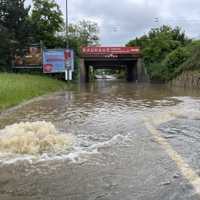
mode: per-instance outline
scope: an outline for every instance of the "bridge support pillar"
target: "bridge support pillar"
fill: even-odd
[[[137,63],[137,71],[138,81],[141,82],[148,82],[149,80],[147,73],[143,64],[143,62],[142,58],[138,58]]]
[[[85,82],[85,64],[84,59],[80,59],[80,82],[83,83]]]
[[[140,57],[137,61],[137,71],[138,81],[142,81],[144,72],[142,64],[142,60]]]
[[[81,83],[85,83],[89,82],[89,67],[85,64],[85,60],[84,59],[80,59],[80,81]]]

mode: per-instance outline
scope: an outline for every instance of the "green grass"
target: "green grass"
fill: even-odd
[[[39,96],[53,92],[66,89],[70,86],[63,81],[60,81],[55,79],[43,76],[35,75],[20,74],[0,73],[0,110],[2,110],[16,105],[31,99],[31,98]]]

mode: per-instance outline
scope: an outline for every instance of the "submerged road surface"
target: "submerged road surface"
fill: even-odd
[[[0,129],[8,125],[20,122],[48,121],[53,123],[60,132],[74,134],[74,142],[73,147],[70,151],[54,154],[52,153],[34,156],[28,155],[6,155],[0,152],[0,200],[187,200],[200,200],[200,94],[196,91],[177,89],[171,89],[161,85],[153,85],[131,84],[114,81],[103,81],[87,85],[74,91],[59,93],[41,98],[0,115]]]

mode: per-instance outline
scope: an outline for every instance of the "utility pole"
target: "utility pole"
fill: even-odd
[[[66,28],[66,34],[65,32],[66,36],[66,50],[68,53],[69,45],[69,26],[68,11],[68,0],[66,0],[66,26],[65,30]],[[72,80],[72,72],[69,67],[70,67],[68,62],[66,58],[65,69],[65,80]]]
[[[66,48],[68,48],[69,47],[68,34],[69,18],[68,20],[68,0],[66,0]]]

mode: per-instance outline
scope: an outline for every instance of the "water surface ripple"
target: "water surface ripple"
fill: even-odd
[[[39,200],[123,200],[159,200],[200,199],[194,192],[193,188],[182,176],[173,161],[169,158],[164,150],[154,140],[144,125],[144,118],[152,120],[157,124],[163,135],[172,145],[197,171],[200,167],[199,156],[199,148],[200,106],[200,92],[178,88],[174,89],[162,85],[132,84],[115,81],[102,81],[83,86],[73,91],[58,93],[40,98],[27,104],[8,111],[0,115],[0,128],[16,123],[42,121],[52,122],[60,132],[72,134],[76,138],[71,151],[59,154],[46,154],[34,157],[27,155],[0,155],[0,200]]]

